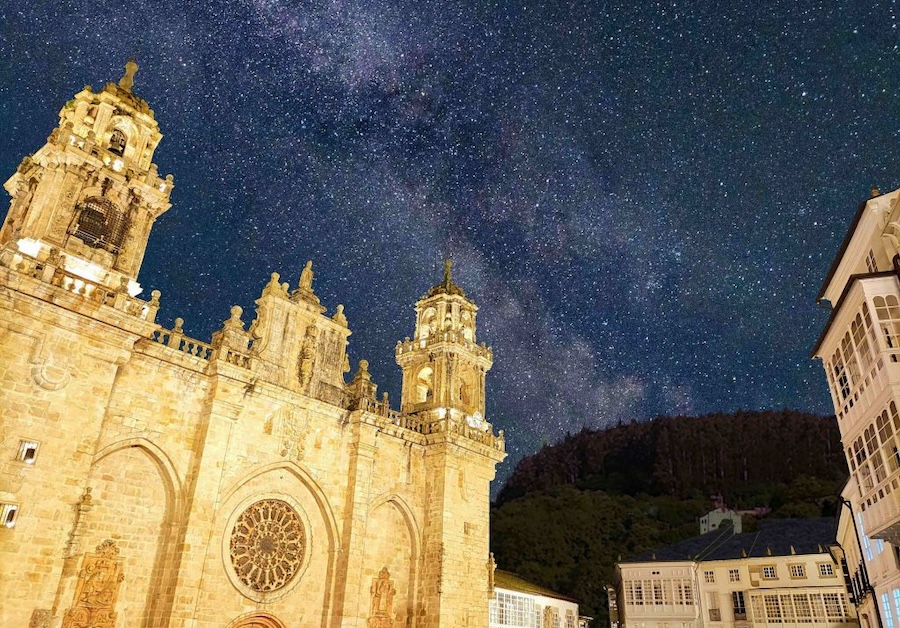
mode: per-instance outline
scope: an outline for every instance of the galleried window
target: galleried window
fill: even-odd
[[[900,349],[900,302],[895,295],[889,295],[885,297],[878,296],[873,299],[876,311],[876,315],[881,332],[883,338],[887,348],[891,352],[890,359],[893,363],[899,361],[895,350]]]
[[[101,248],[117,254],[124,243],[127,230],[127,220],[125,214],[106,198],[93,197],[85,200],[79,207],[78,221],[74,235],[79,238],[87,245],[93,248]]]
[[[508,626],[520,628],[529,628],[534,626],[534,620],[533,603],[531,598],[502,591],[497,591],[495,597],[490,603],[490,625]]]

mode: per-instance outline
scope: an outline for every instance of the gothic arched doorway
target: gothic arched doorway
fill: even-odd
[[[272,615],[261,613],[256,613],[251,615],[242,617],[237,619],[230,624],[228,628],[287,628],[283,623]]]

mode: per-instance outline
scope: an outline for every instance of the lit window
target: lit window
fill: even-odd
[[[834,570],[834,566],[830,563],[820,563],[818,567],[819,567],[819,572],[820,576],[825,577],[833,577],[835,574]]]
[[[884,619],[885,628],[894,628],[894,622],[891,605],[887,593],[882,593],[882,604]]]
[[[705,571],[704,574],[705,582],[708,583],[715,583],[715,575],[713,571]]]
[[[900,302],[895,295],[888,295],[887,297],[877,296],[873,300],[882,337],[887,348],[891,353],[890,358],[892,362],[897,362],[899,357],[892,351],[900,348]]]
[[[894,608],[900,617],[900,589],[895,588],[892,592],[893,594]],[[846,609],[846,602],[845,607]]]
[[[2,522],[2,526],[6,528],[13,528],[16,524],[19,507],[17,504],[7,503],[2,503],[0,506],[0,522]]]
[[[740,573],[739,569],[729,569],[729,581],[732,582],[739,582],[740,580]]]
[[[800,564],[793,564],[789,566],[790,568],[790,576],[793,578],[805,578],[805,569],[804,565]]]
[[[861,513],[856,513],[857,526],[862,537],[866,559],[872,561],[874,557],[870,539],[865,532],[863,525]]]
[[[29,465],[34,464],[36,457],[39,443],[35,441],[31,441],[21,440],[16,459],[19,461]]]
[[[775,566],[764,566],[762,569],[763,578],[768,579],[773,579],[777,578]]]

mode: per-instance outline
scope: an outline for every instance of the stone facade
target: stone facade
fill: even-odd
[[[95,93],[87,87],[62,109],[59,124],[43,147],[25,160],[5,185],[13,200],[0,234],[0,505],[0,624],[6,626],[347,627],[488,627],[489,485],[505,452],[504,439],[484,420],[484,376],[492,361],[491,349],[475,343],[475,306],[451,280],[449,263],[444,278],[418,304],[414,338],[397,344],[397,361],[403,370],[402,414],[379,401],[365,361],[347,384],[349,327],[341,305],[330,316],[314,293],[312,264],[306,265],[294,290],[275,273],[262,290],[249,326],[236,306],[208,343],[184,336],[179,319],[172,330],[155,324],[161,294],[139,299],[138,273],[153,222],[168,209],[173,177],[161,178],[151,157],[161,137],[152,109],[131,91],[136,67],[130,63],[123,78]]]

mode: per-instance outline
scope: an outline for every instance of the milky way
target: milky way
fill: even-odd
[[[831,410],[821,367],[807,357],[828,312],[814,303],[818,288],[856,207],[874,184],[888,190],[900,185],[900,34],[897,2],[640,2],[629,0],[566,3],[349,0],[261,0],[237,2],[9,2],[0,6],[0,174],[10,175],[22,157],[42,145],[62,105],[84,86],[118,79],[128,56],[141,64],[134,90],[152,105],[165,136],[155,158],[162,173],[174,173],[173,208],[155,224],[140,281],[163,292],[161,323],[183,316],[187,333],[205,340],[237,303],[249,311],[272,270],[294,284],[306,259],[314,259],[317,293],[330,309],[343,302],[352,328],[350,357],[370,359],[375,380],[397,400],[400,373],[393,360],[394,343],[413,332],[413,304],[440,276],[441,259],[453,256],[457,281],[480,306],[478,337],[494,347],[495,366],[488,376],[488,419],[506,431],[511,461],[570,432],[659,415],[787,407],[825,413]]]

